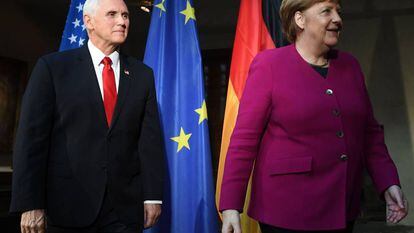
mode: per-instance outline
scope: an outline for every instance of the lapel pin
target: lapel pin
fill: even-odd
[[[128,70],[125,69],[124,72],[128,77],[129,75],[130,74]]]

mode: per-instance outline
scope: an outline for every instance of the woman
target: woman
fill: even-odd
[[[337,44],[342,26],[339,1],[307,0],[284,0],[281,5],[280,14],[284,31],[292,45],[277,49],[265,51],[256,56],[251,65],[237,120],[228,151],[221,191],[220,209],[223,213],[223,225],[222,232],[240,232],[239,214],[243,207],[249,176],[253,169],[251,197],[248,214],[259,222],[263,233],[270,232],[352,232],[353,222],[359,214],[363,169],[367,168],[379,194],[384,197],[388,208],[387,221],[395,223],[406,217],[408,207],[401,190],[396,168],[388,153],[384,143],[383,130],[374,118],[361,69],[356,59],[349,54],[332,49]]]

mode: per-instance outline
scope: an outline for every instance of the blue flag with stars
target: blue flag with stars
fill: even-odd
[[[160,233],[218,233],[217,224],[218,217],[215,204],[207,117],[201,57],[196,27],[196,20],[193,0],[155,0],[154,3],[144,60],[154,71],[160,115],[163,130],[168,166],[161,217],[157,225],[145,232]]]
[[[62,51],[71,49],[78,48],[86,44],[88,38],[87,35],[86,28],[83,22],[83,7],[85,0],[72,0],[70,6],[68,14],[66,21],[65,28],[63,33],[59,51]]]

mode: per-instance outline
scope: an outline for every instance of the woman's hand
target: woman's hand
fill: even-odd
[[[222,233],[241,233],[240,215],[238,211],[236,210],[228,209],[230,210],[224,210],[222,213],[223,218]]]
[[[396,223],[397,223],[403,219],[408,213],[408,202],[405,198],[399,186],[395,185],[391,185],[384,193],[384,197],[386,202],[387,208],[387,222]]]

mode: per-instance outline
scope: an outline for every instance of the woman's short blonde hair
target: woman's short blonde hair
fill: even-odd
[[[299,29],[295,21],[294,15],[298,11],[304,11],[311,7],[315,4],[321,2],[327,1],[331,1],[340,4],[340,0],[283,0],[280,7],[280,11],[279,11],[282,27],[283,32],[289,42],[295,42]]]

